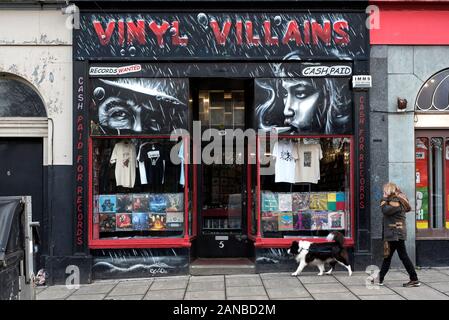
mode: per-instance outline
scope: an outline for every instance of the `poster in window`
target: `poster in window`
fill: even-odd
[[[133,194],[133,207],[132,211],[135,212],[148,212],[149,210],[149,195],[147,194]]]
[[[281,211],[287,211],[291,212],[292,210],[292,194],[290,193],[278,193],[278,210]]]
[[[133,198],[132,194],[117,194],[116,198],[117,200],[117,212],[131,213],[133,210]]]
[[[263,191],[261,195],[262,208],[262,212],[267,212],[278,211],[278,195],[275,193],[267,191]]]
[[[326,211],[314,211],[312,217],[312,225],[311,230],[329,230],[329,225],[328,212]]]
[[[133,213],[132,214],[132,223],[133,229],[137,231],[141,231],[148,230],[149,228],[149,213],[140,212],[136,213],[137,212]]]
[[[99,212],[102,213],[113,213],[117,212],[116,207],[116,201],[117,203],[116,196],[114,195],[100,195],[99,198]]]
[[[112,232],[116,231],[116,215],[114,214],[101,214],[99,215],[100,219],[100,223],[99,221],[100,227],[100,232]]]
[[[92,99],[90,105],[91,135],[128,135],[151,134],[169,134],[176,129],[188,129],[188,81],[184,79],[146,78],[97,78],[92,80]]]
[[[344,220],[345,212],[343,211],[337,211],[335,212],[329,212],[328,215],[328,221],[329,229],[332,230],[340,230],[344,229]]]
[[[132,218],[132,214],[126,213],[117,213],[116,216],[116,230],[119,231],[132,231],[133,229]]]
[[[311,210],[327,210],[328,202],[328,198],[327,193],[322,193],[316,192],[318,193],[311,193],[310,196],[310,204],[309,206]]]
[[[169,194],[165,194],[166,198],[166,212],[179,212],[183,210],[184,210],[184,194],[182,193],[167,193]]]
[[[309,193],[293,193],[292,196],[292,211],[296,212],[300,211],[307,210],[309,209],[310,195]]]
[[[163,231],[167,229],[167,223],[166,225],[167,219],[167,217],[165,213],[150,213],[150,230],[153,231]]]
[[[278,217],[278,213],[272,212],[263,212],[262,215],[261,226],[262,232],[278,232],[279,228]]]
[[[178,212],[168,211],[166,214],[166,224],[168,229],[171,230],[182,230],[184,219],[184,212]]]
[[[291,212],[283,212],[278,215],[279,222],[279,231],[288,231],[293,230],[293,216]]]
[[[149,199],[149,206],[150,212],[159,213],[164,213],[166,212],[167,204],[167,198],[165,194],[150,194]]]
[[[306,211],[299,211],[298,213],[294,213],[293,216],[293,222],[294,230],[303,230],[301,231],[307,230],[311,230],[312,226],[312,211],[308,210],[304,210]]]

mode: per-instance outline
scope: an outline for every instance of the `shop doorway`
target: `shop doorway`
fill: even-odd
[[[248,210],[248,193],[251,188],[248,184],[250,171],[247,166],[248,152],[248,140],[241,145],[237,144],[235,137],[230,137],[229,129],[238,129],[245,130],[252,125],[248,113],[252,91],[251,81],[223,79],[209,79],[205,81],[191,81],[193,100],[194,119],[201,121],[201,129],[202,135],[207,137],[211,134],[209,129],[218,130],[222,141],[222,148],[217,152],[210,150],[212,138],[208,141],[203,141],[201,147],[202,161],[197,166],[197,185],[198,221],[197,256],[201,258],[227,258],[248,257],[250,245],[248,238],[247,214]],[[226,143],[228,150],[224,149]]]

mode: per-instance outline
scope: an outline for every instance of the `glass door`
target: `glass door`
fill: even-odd
[[[212,258],[223,258],[244,257],[248,256],[247,221],[246,217],[247,207],[247,177],[246,162],[247,146],[238,144],[226,129],[245,129],[245,89],[221,89],[216,87],[212,89],[198,90],[198,118],[201,122],[201,130],[204,137],[208,137],[208,129],[218,130],[219,134],[208,141],[203,141],[201,150],[202,160],[199,166],[198,179],[199,194],[198,217],[199,227],[197,252],[199,257]],[[212,149],[212,143],[217,143],[216,138],[221,141],[218,148]]]

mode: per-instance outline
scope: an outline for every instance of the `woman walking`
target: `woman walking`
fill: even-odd
[[[402,192],[396,184],[392,183],[386,183],[383,188],[383,197],[380,204],[383,217],[384,258],[379,275],[379,285],[383,285],[384,278],[390,267],[392,257],[395,251],[397,251],[400,259],[401,260],[409,275],[410,281],[402,285],[405,287],[418,287],[420,284],[414,267],[408,256],[405,245],[406,235],[407,237],[406,222],[406,213],[411,209],[406,195]]]

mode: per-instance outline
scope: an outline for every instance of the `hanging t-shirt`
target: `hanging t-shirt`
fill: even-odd
[[[304,182],[317,184],[320,179],[320,161],[323,157],[321,146],[320,144],[302,144],[298,143],[296,146],[298,156],[296,166],[295,178],[295,182],[300,183]]]
[[[149,143],[141,146],[140,153],[139,162],[143,162],[145,165],[146,177],[149,184],[164,184],[165,162],[168,159],[166,149],[162,145],[158,143]]]
[[[138,164],[140,180],[141,184],[148,184],[146,173],[145,165],[144,161],[140,161],[138,160]],[[146,142],[141,145],[140,144],[139,151],[136,159],[140,159],[141,155],[141,151],[143,146],[149,143],[150,142]]]
[[[297,149],[291,140],[281,140],[276,142],[273,148],[273,155],[276,159],[275,168],[275,182],[282,182],[295,183],[295,160],[298,158]]]
[[[127,141],[123,141],[115,144],[110,160],[111,164],[115,163],[115,170],[116,186],[122,186],[128,188],[133,188],[135,183],[136,171],[136,150],[134,144]]]
[[[180,178],[179,184],[183,186],[185,185],[184,168],[184,143],[182,142],[180,146],[179,153],[178,151],[178,156],[181,161],[181,165]]]

